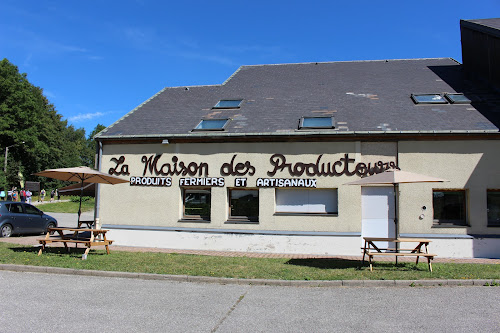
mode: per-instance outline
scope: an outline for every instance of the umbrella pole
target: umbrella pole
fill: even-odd
[[[83,180],[82,178],[81,185],[80,198],[79,202],[78,219],[78,226],[80,226],[81,207],[82,203],[83,189]]]

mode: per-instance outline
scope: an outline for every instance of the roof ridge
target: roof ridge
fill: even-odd
[[[180,86],[166,87],[162,90],[171,89],[188,88],[206,87],[218,87],[222,85],[220,84],[208,84],[206,85],[188,85]]]
[[[241,68],[246,67],[252,67],[275,66],[298,65],[319,64],[323,64],[346,63],[353,63],[374,62],[378,62],[401,61],[425,60],[443,60],[448,59],[454,61],[458,63],[456,60],[450,57],[433,57],[429,58],[418,58],[396,59],[385,59],[363,60],[348,60],[334,61],[312,62],[288,63],[266,64],[244,65],[240,66],[240,67],[231,77],[235,75]]]

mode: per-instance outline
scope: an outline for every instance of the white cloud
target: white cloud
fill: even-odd
[[[23,62],[24,67],[30,67],[31,65],[32,55],[33,54],[29,53],[24,60],[24,64]]]
[[[52,99],[56,98],[56,95],[50,91],[44,89],[43,92],[44,95],[48,98]]]
[[[145,28],[135,27],[128,27],[124,28],[122,32],[129,46],[139,49],[146,50],[151,50],[155,48],[158,40],[161,40],[157,35],[154,29],[143,27]]]
[[[160,36],[155,29],[148,27],[125,27],[118,31],[121,36],[126,42],[127,46],[139,50],[148,50],[156,53],[160,52],[168,56],[172,57],[192,59],[215,63],[224,65],[233,66],[237,64],[225,51],[217,52],[217,50],[208,53],[205,45],[196,39],[186,36],[173,38],[168,35]]]
[[[24,61],[25,68],[32,64],[33,60],[43,56],[54,56],[81,55],[91,57],[96,57],[97,55],[90,54],[92,51],[85,47],[80,45],[76,45],[72,42],[68,42],[41,34],[37,31],[30,30],[22,27],[8,27],[4,29],[0,25],[0,31],[6,30],[6,33],[1,35],[1,44],[6,44],[11,48],[15,48],[17,51],[24,50],[26,54]]]
[[[236,63],[228,57],[216,55],[212,55],[203,53],[187,52],[182,53],[178,54],[186,58],[205,61],[217,63],[219,64],[232,66],[236,65]]]
[[[72,52],[81,53],[87,53],[88,51],[87,49],[80,47],[72,45],[67,45],[56,42],[47,41],[43,41],[43,42],[48,44],[52,47],[56,49],[56,51],[74,53]]]
[[[105,113],[100,112],[96,112],[94,113],[79,114],[77,115],[69,118],[67,119],[71,122],[77,123],[83,121],[90,120],[101,117],[105,115]]]

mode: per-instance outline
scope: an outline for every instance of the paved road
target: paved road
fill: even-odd
[[[63,332],[87,332],[91,331],[118,332],[340,332],[366,331],[373,332],[497,332],[500,325],[500,287],[368,288],[309,288],[210,284],[62,275],[0,271],[1,299],[0,332],[27,332],[40,331]]]
[[[58,222],[58,226],[63,227],[76,227],[77,225],[78,219],[78,215],[77,214],[67,213],[59,213],[47,212],[47,214],[55,218]],[[82,212],[81,216],[81,220],[93,220],[94,218],[94,212]]]

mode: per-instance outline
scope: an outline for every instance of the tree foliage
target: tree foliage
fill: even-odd
[[[49,168],[73,167],[82,165],[94,167],[95,143],[90,135],[87,139],[84,128],[76,129],[67,123],[43,94],[43,89],[35,86],[29,82],[25,73],[19,73],[18,68],[4,58],[0,63],[0,146],[2,150],[1,165],[0,188],[6,188],[12,186],[20,186],[19,172],[23,175],[24,180],[40,181],[45,188],[55,188],[61,184],[57,181],[41,177],[32,176],[33,173]],[[9,146],[7,172],[3,173],[5,148]],[[93,131],[94,135],[106,127],[99,125]]]

